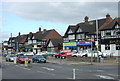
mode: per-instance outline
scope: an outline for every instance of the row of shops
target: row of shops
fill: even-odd
[[[63,43],[63,50],[70,50],[68,49],[74,50],[81,51],[79,50],[84,50],[91,49],[92,42],[90,41],[82,41],[80,42],[73,42]]]

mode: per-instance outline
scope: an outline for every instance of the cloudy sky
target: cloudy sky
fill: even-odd
[[[63,36],[69,24],[70,25],[74,25],[81,22],[84,22],[84,17],[87,16],[89,17],[89,20],[104,18],[108,12],[110,14],[112,18],[118,17],[118,2],[1,2],[0,5],[0,21],[2,21],[0,29],[1,29],[0,33],[2,34],[2,40],[6,40],[10,37],[10,33],[14,34],[13,35],[13,36],[17,36],[19,31],[22,34],[26,34],[30,32],[37,32],[40,26],[42,29],[55,29]]]

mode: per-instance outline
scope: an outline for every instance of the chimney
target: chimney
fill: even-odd
[[[41,27],[39,27],[39,33],[41,33]]]
[[[85,24],[88,24],[88,19],[89,19],[86,15],[84,19],[85,20]]]
[[[29,34],[32,34],[32,32],[29,32]]]
[[[112,19],[109,14],[110,13],[107,13],[106,18],[106,22],[110,22]]]
[[[44,33],[46,30],[47,29],[43,29]]]
[[[20,36],[20,31],[19,33],[19,38]]]

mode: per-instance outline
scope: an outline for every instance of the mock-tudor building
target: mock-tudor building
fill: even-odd
[[[13,42],[12,43],[14,42],[15,46],[15,51],[32,51],[36,53],[39,51],[47,51],[47,49],[46,45],[49,40],[49,39],[54,38],[62,39],[62,36],[54,29],[49,30],[43,29],[43,30],[42,32],[40,27],[39,30],[39,31],[35,33],[30,32],[29,34],[20,35],[20,32],[19,34],[16,38],[15,36],[13,41],[13,36],[12,39]],[[11,44],[11,37],[9,40],[9,44]]]
[[[101,51],[103,52],[110,53],[114,56],[118,56],[119,55],[120,57],[119,53],[120,55],[120,17],[118,18],[116,18],[112,20],[112,21],[107,24],[103,25],[99,30],[101,33]]]
[[[64,40],[63,47],[64,45],[63,49],[67,49],[78,50],[78,51],[82,49],[84,50],[86,49],[90,49],[91,47],[91,39],[95,40],[95,42],[97,37],[96,34],[96,30],[97,32],[96,27],[96,20],[94,20],[88,21],[89,18],[87,16],[83,19],[85,19],[85,22],[79,23],[76,25],[69,25],[69,26],[63,37]],[[98,24],[98,29],[104,24],[110,22],[112,19],[108,13],[106,16],[106,18],[100,19],[97,20]],[[99,37],[100,40],[100,34],[98,35]]]
[[[59,48],[58,48],[61,43],[62,46],[63,42],[63,39],[61,38],[57,39],[59,38],[53,38],[49,39],[49,40],[47,44],[47,51],[52,52],[59,52]],[[62,49],[61,48],[61,50],[62,50]]]

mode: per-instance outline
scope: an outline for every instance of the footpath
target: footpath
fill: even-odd
[[[68,61],[65,59],[61,59],[61,60],[58,58],[59,59],[55,58],[50,58],[46,60],[48,61],[46,62],[56,64],[61,64],[72,65],[96,65],[100,66],[111,65],[120,65],[117,63],[100,63],[94,62],[91,64],[91,62],[80,62],[72,61]]]

